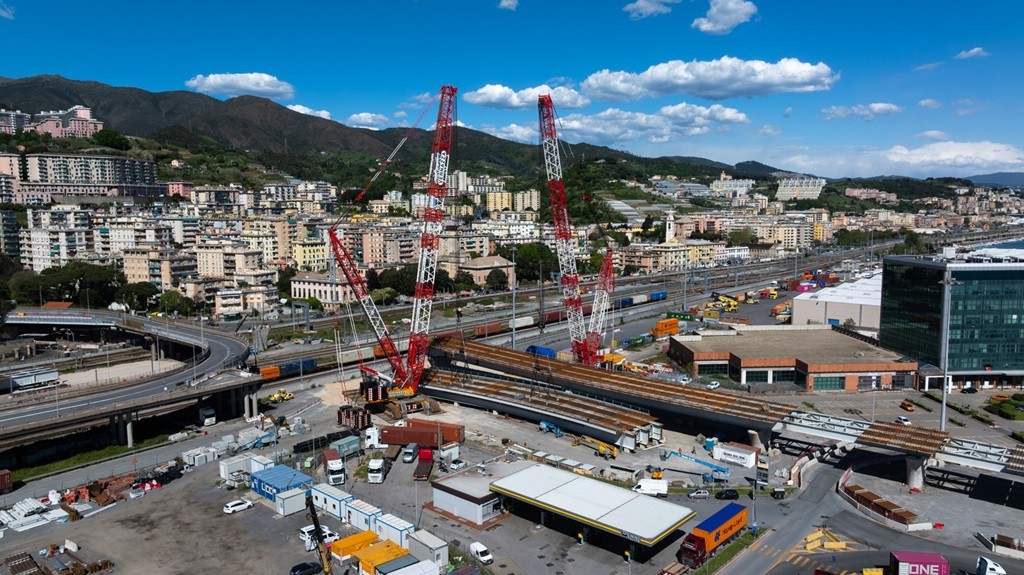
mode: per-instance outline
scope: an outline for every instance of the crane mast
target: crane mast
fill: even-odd
[[[389,386],[382,381],[381,374],[365,366],[360,367],[363,372],[376,376],[376,386],[364,387],[366,402],[376,402],[388,400],[390,388],[402,395],[415,395],[423,369],[436,270],[437,258],[448,166],[451,150],[456,87],[443,86],[439,94],[441,102],[434,136],[429,174],[428,195],[430,203],[424,213],[424,227],[421,236],[421,250],[414,296],[414,307],[410,340],[408,366],[403,361],[400,352],[389,332],[385,323],[372,299],[371,293],[359,272],[354,257],[339,237],[336,222],[329,230],[329,240],[332,254],[373,329],[379,344],[392,370],[393,380]],[[356,198],[360,201],[368,189],[406,141],[413,130],[425,114],[426,109]]]
[[[445,198],[447,193],[447,180],[449,163],[451,154],[456,87],[443,85],[432,147],[427,194],[428,203],[423,212],[423,228],[420,239],[420,249],[413,303],[413,309],[409,340],[408,356],[409,392],[415,393],[424,369],[437,268],[437,264]]]
[[[577,362],[592,365],[596,358],[588,352],[582,302],[579,287],[579,277],[577,272],[575,246],[567,205],[555,123],[554,107],[550,95],[539,95],[538,105],[541,141],[548,183],[555,238],[556,250],[561,278],[560,283],[569,327],[571,348]]]
[[[615,278],[613,264],[613,251],[610,246],[606,251],[600,269],[597,283],[595,288],[589,327],[586,337],[587,350],[588,356],[594,360],[591,364],[596,363],[597,351],[601,346],[602,334],[608,309],[610,305],[610,297],[614,289]]]

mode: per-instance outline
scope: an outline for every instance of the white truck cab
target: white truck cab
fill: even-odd
[[[977,563],[976,575],[1005,575],[1008,573],[999,564],[989,559],[982,556],[979,556]]]
[[[493,557],[488,549],[480,542],[473,542],[470,546],[470,555],[485,565],[493,564]]]

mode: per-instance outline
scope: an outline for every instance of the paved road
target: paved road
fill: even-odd
[[[140,317],[133,317],[132,320],[143,324],[147,332],[161,336],[168,336],[174,332],[208,346],[209,356],[196,366],[194,370],[163,376],[129,387],[61,400],[57,390],[53,395],[53,401],[0,412],[0,428],[39,422],[49,419],[57,418],[100,406],[142,399],[159,394],[166,394],[177,386],[194,377],[198,379],[218,372],[247,350],[247,345],[231,336],[208,331],[201,332],[197,329],[184,324],[167,324]],[[95,316],[119,319],[119,314],[103,312],[92,312]]]

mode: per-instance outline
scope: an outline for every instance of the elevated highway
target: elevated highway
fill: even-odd
[[[432,341],[430,352],[435,369],[492,376],[499,373],[616,401],[628,406],[637,406],[655,413],[677,414],[731,425],[756,431],[766,445],[771,433],[789,430],[826,439],[887,449],[908,454],[908,471],[913,479],[920,475],[923,479],[923,466],[929,458],[986,470],[1024,475],[1024,446],[1008,448],[949,438],[947,433],[932,428],[848,419],[803,411],[788,405],[751,397],[682,386],[620,372],[612,372],[537,356],[452,336],[441,336]],[[428,394],[433,393],[429,383],[423,390]],[[488,397],[492,401],[501,401],[500,397]]]
[[[28,441],[61,436],[69,430],[92,426],[108,421],[119,426],[118,435],[125,441],[131,442],[131,422],[150,413],[168,411],[216,394],[220,403],[225,401],[223,391],[230,398],[242,400],[247,416],[255,410],[259,379],[238,373],[217,377],[221,373],[241,365],[249,355],[248,345],[233,337],[180,324],[171,324],[151,319],[103,311],[83,312],[53,312],[38,310],[17,310],[9,315],[7,322],[12,324],[66,327],[103,327],[136,333],[195,347],[199,354],[194,366],[158,375],[141,383],[88,394],[54,388],[35,393],[36,401],[26,405],[0,407],[0,450]]]

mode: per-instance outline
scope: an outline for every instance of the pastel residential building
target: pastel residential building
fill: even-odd
[[[204,277],[227,278],[232,279],[237,272],[259,269],[262,267],[262,251],[252,249],[241,243],[229,242],[202,244],[196,246],[197,272]]]
[[[327,268],[327,259],[328,253],[327,246],[323,239],[319,238],[306,238],[296,242],[293,246],[292,253],[296,268],[302,270],[315,271],[319,271]]]
[[[53,138],[75,137],[86,138],[91,136],[103,129],[103,122],[92,117],[91,109],[80,105],[76,105],[67,110],[42,112],[35,114],[32,122],[24,126],[24,130],[50,134]]]
[[[292,278],[291,287],[291,298],[296,299],[302,299],[315,298],[321,302],[327,310],[339,310],[343,305],[350,304],[356,301],[353,293],[346,281],[321,273],[301,272]]]
[[[826,184],[825,180],[821,178],[803,178],[789,178],[780,180],[776,198],[779,201],[784,201],[808,199],[810,200],[817,199]]]
[[[31,118],[30,114],[24,113],[20,111],[10,111],[0,107],[0,133],[14,134],[25,129],[25,126],[30,122]]]
[[[175,196],[183,198],[187,200],[191,200],[193,185],[191,182],[183,181],[172,181],[167,183],[167,194],[170,198]]]
[[[124,272],[128,283],[140,283],[145,282],[153,284],[163,291],[180,288],[185,279],[195,275],[197,271],[196,255],[190,252],[182,251],[158,245],[149,245],[130,248],[124,250],[122,256]]]

